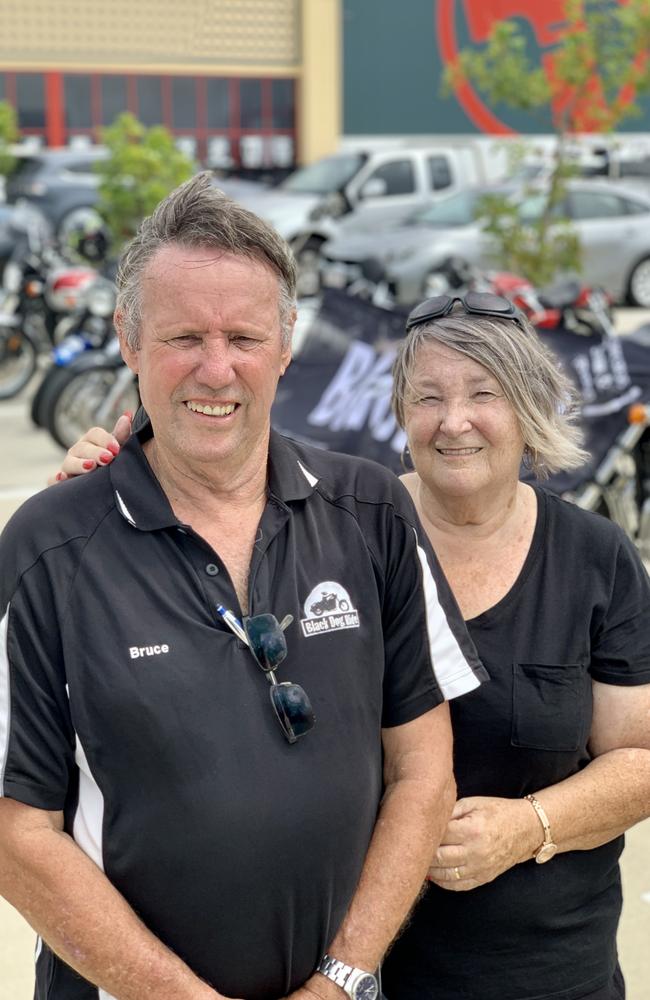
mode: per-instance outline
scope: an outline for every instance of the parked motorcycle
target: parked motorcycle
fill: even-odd
[[[50,412],[63,386],[67,384],[68,379],[64,372],[80,354],[104,347],[114,335],[113,316],[116,298],[116,288],[113,282],[97,274],[93,283],[81,292],[76,309],[70,317],[70,330],[54,348],[51,353],[52,362],[45,371],[39,386],[32,399],[31,418],[36,426],[46,427],[50,419]]]
[[[97,272],[86,266],[72,265],[65,261],[52,241],[45,221],[38,212],[30,208],[16,212],[14,224],[16,238],[13,253],[4,270],[2,302],[0,314],[0,399],[6,399],[16,395],[29,381],[36,370],[38,355],[49,349],[66,330],[64,320],[76,306],[80,292],[95,280]]]
[[[140,402],[135,377],[123,361],[117,339],[112,337],[103,349],[85,351],[77,356],[68,367],[58,369],[58,377],[54,386],[50,386],[51,397],[45,417],[45,424],[52,437],[62,448],[67,449],[93,425],[111,429],[120,415],[126,410],[135,412]]]

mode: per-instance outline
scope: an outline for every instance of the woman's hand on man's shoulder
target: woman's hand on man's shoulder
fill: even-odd
[[[48,479],[48,486],[90,472],[99,467],[108,465],[116,456],[131,434],[132,414],[128,411],[119,417],[111,433],[97,426],[89,429],[68,451],[58,472]]]

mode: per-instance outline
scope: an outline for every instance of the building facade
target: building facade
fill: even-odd
[[[121,111],[131,111],[146,125],[164,124],[174,133],[182,146],[208,165],[251,168],[286,167],[311,160],[333,148],[340,133],[340,0],[165,0],[0,0],[0,97],[15,105],[22,135],[51,146],[98,139],[101,127],[110,124]]]

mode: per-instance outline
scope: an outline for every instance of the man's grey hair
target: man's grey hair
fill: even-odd
[[[392,406],[400,427],[405,428],[405,408],[418,400],[418,391],[414,383],[414,375],[418,366],[421,348],[428,343],[436,343],[452,349],[480,364],[498,381],[517,418],[525,444],[524,460],[540,480],[558,471],[580,467],[590,456],[581,447],[583,435],[575,423],[577,412],[577,396],[573,383],[560,367],[556,357],[541,341],[532,326],[522,317],[523,329],[511,319],[469,315],[458,308],[446,317],[415,325],[401,344],[393,368]]]
[[[162,249],[170,245],[228,253],[267,264],[278,276],[280,323],[283,345],[288,347],[291,336],[291,320],[296,301],[296,264],[289,246],[270,225],[228,197],[214,185],[211,173],[205,170],[171,192],[140,225],[137,234],[125,248],[120,259],[117,277],[118,290],[116,308],[120,312],[127,345],[136,351],[139,347],[142,318],[142,275],[152,258]]]

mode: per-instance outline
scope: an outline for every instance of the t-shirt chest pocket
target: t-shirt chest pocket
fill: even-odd
[[[588,733],[588,720],[591,715],[591,682],[587,670],[580,664],[544,664],[514,663],[513,668],[513,708],[511,742],[513,746],[524,748],[557,751],[576,751],[585,743]]]

